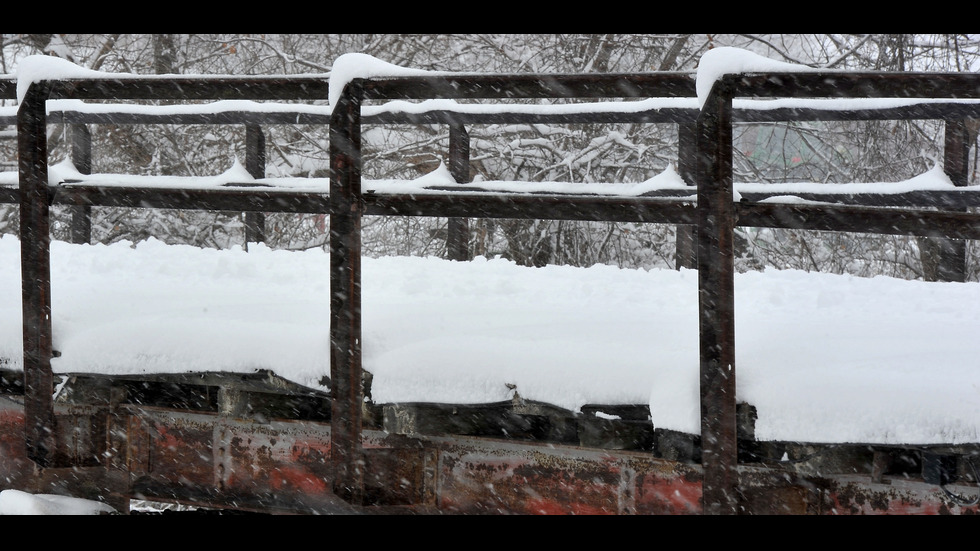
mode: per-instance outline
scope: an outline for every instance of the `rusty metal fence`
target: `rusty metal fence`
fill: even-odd
[[[980,197],[966,184],[969,147],[966,120],[980,117],[980,94],[980,74],[806,73],[728,75],[717,80],[702,107],[657,108],[644,111],[586,110],[573,114],[513,110],[397,112],[363,115],[362,106],[372,101],[443,99],[459,100],[661,98],[695,98],[695,79],[687,73],[572,75],[449,75],[353,79],[344,89],[330,115],[241,111],[191,115],[48,112],[47,101],[57,99],[129,101],[150,100],[205,100],[308,101],[328,98],[328,80],[308,77],[123,78],[44,80],[30,84],[17,113],[19,190],[0,189],[0,201],[19,204],[24,338],[25,437],[29,459],[42,468],[70,467],[53,403],[52,338],[50,291],[50,206],[67,204],[78,210],[73,240],[87,243],[86,209],[95,206],[196,209],[248,212],[248,240],[262,240],[262,212],[329,213],[331,266],[330,461],[333,493],[353,505],[364,502],[366,467],[364,440],[361,350],[361,219],[367,215],[449,217],[451,258],[466,259],[466,219],[501,218],[621,221],[677,225],[689,229],[696,245],[684,252],[679,238],[679,265],[697,266],[699,274],[700,373],[703,512],[715,514],[736,514],[738,497],[734,307],[734,227],[749,226],[928,236],[950,240],[947,277],[961,280],[965,261],[963,240],[980,238],[980,217],[967,209],[980,205]],[[445,124],[450,128],[450,170],[459,184],[466,184],[469,173],[469,125],[499,122],[575,124],[624,122],[678,124],[680,173],[696,190],[696,201],[679,194],[653,192],[639,196],[509,193],[470,187],[466,194],[435,190],[427,194],[361,192],[363,124]],[[247,169],[255,178],[264,176],[264,143],[261,124],[328,124],[330,136],[330,188],[319,193],[268,188],[172,189],[99,186],[82,181],[49,185],[46,129],[53,121],[73,125],[75,164],[84,175],[91,168],[86,124],[244,124],[247,129]],[[733,202],[732,127],[737,122],[816,120],[888,120],[939,119],[946,122],[945,170],[958,189],[881,195],[819,195],[822,204],[761,202],[769,193],[743,194],[741,202]],[[855,109],[798,107],[779,109],[734,108],[735,99],[810,98],[884,98],[916,99],[901,107]],[[14,85],[0,82],[3,97],[13,97]]]

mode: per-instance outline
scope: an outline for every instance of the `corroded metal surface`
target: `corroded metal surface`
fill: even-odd
[[[360,440],[364,451],[365,505],[355,507],[336,496],[332,490],[330,423],[304,420],[275,420],[264,422],[218,414],[129,405],[116,408],[105,423],[111,445],[104,467],[39,468],[26,456],[23,403],[14,396],[0,396],[0,480],[5,488],[64,492],[109,500],[119,509],[128,498],[162,500],[208,507],[282,513],[317,514],[372,514],[396,512],[415,514],[498,514],[685,515],[702,513],[702,468],[695,463],[654,457],[651,453],[480,437],[389,434],[379,430],[365,430]],[[939,486],[904,476],[834,473],[829,465],[807,475],[783,466],[738,466],[738,514],[794,515],[977,514],[978,506],[953,503]],[[58,418],[74,418],[79,426],[94,413],[83,409],[73,414],[59,410]],[[979,492],[973,484],[951,486],[959,494],[972,497]]]
[[[871,483],[867,478],[850,475],[840,475],[832,478],[829,485],[830,509],[825,513],[834,514],[859,514],[863,515],[878,514],[927,515],[965,514],[974,515],[980,513],[980,509],[977,505],[967,506],[957,504],[948,499],[938,486],[914,480],[888,479],[886,484]],[[964,490],[975,496],[979,490],[975,486]]]
[[[645,514],[696,513],[700,511],[700,470],[698,466],[656,459],[640,452],[609,451],[572,446],[475,438],[449,438],[429,437],[424,440],[438,450],[436,506],[439,510],[457,514]]]
[[[279,422],[260,423],[250,420],[228,418],[221,415],[132,408],[129,419],[130,463],[136,492],[165,500],[203,502],[215,507],[308,512],[335,507],[331,485],[329,424],[314,422]]]

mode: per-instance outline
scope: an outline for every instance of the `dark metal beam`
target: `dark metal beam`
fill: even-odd
[[[470,182],[470,138],[464,126],[453,123],[450,127],[449,146],[449,171],[457,183],[464,184]],[[447,256],[450,260],[463,261],[470,260],[469,247],[469,238],[468,219],[460,217],[450,217],[447,223],[447,237],[446,242]]]
[[[514,74],[492,75],[453,75],[398,77],[368,79],[353,79],[361,82],[366,100],[419,99],[491,99],[574,98],[692,97],[696,95],[694,74],[689,73],[636,73],[630,74]]]
[[[567,196],[522,194],[488,194],[467,195],[429,194],[365,194],[365,214],[376,215],[530,219],[612,221],[673,224],[696,224],[695,203],[689,200],[634,197]]]
[[[697,171],[697,128],[695,124],[679,124],[678,129],[678,172],[681,177],[692,188],[686,193],[696,193]],[[675,268],[697,269],[697,233],[695,225],[678,225],[675,229]]]
[[[700,363],[700,399],[704,513],[709,514],[737,514],[737,437],[734,298],[734,228],[732,146],[731,91],[722,81],[714,85],[698,120],[698,247]]]
[[[70,131],[72,147],[71,160],[76,169],[82,174],[90,174],[92,165],[91,148],[92,144],[91,133],[88,126],[83,124],[70,125]],[[70,238],[72,243],[81,244],[91,243],[91,205],[83,204],[69,206],[71,214]]]
[[[913,120],[943,119],[949,117],[965,118],[980,116],[980,103],[931,102],[891,107],[857,108],[850,107],[843,109],[829,104],[823,109],[817,107],[773,108],[754,109],[749,107],[734,108],[733,119],[736,123],[782,122],[789,121],[848,121]]]
[[[792,192],[780,191],[776,185],[777,189],[770,191],[740,191],[741,200],[748,203],[759,202],[776,198],[789,196],[806,201],[825,203],[829,206],[836,205],[846,205],[870,207],[933,208],[952,210],[960,210],[972,207],[980,207],[980,187],[969,187],[939,190],[922,190],[893,193],[882,192],[878,193],[858,192],[853,193],[841,192]]]
[[[209,100],[299,100],[310,101],[316,99],[326,100],[329,96],[329,78],[323,77],[213,77],[204,75],[191,77],[131,77],[124,75],[115,75],[111,78],[91,79],[81,78],[46,81],[51,85],[50,99],[60,99],[167,100],[178,98],[182,101]]]
[[[45,103],[49,90],[47,82],[30,84],[18,111],[18,157],[20,196],[20,233],[21,249],[24,374],[25,396],[25,426],[28,457],[41,467],[56,466],[55,417],[53,407],[52,336],[50,263],[50,231]]]
[[[18,83],[16,79],[0,79],[0,99],[16,99],[17,95],[17,87]]]
[[[976,139],[975,135],[971,136],[965,120],[961,119],[951,119],[945,121],[944,130],[944,159],[943,166],[944,172],[956,187],[966,187],[969,182],[969,165],[970,149]],[[966,242],[962,240],[943,238],[937,238],[933,240],[938,253],[938,262],[936,268],[936,279],[943,281],[953,281],[962,282],[966,280],[967,272],[967,251]]]
[[[824,205],[757,203],[739,203],[734,206],[739,225],[749,227],[768,227],[831,231],[936,237],[942,236],[963,239],[980,239],[980,214],[914,209],[888,209],[843,205]]]
[[[932,72],[910,73],[888,72],[814,71],[796,72],[756,74],[730,74],[720,78],[732,91],[732,97],[787,98],[841,98],[845,97],[859,98],[980,99],[980,73],[940,73]]]
[[[364,461],[361,441],[363,397],[361,351],[361,219],[363,208],[360,198],[361,174],[361,125],[360,114],[362,93],[358,82],[346,85],[333,112],[334,116],[330,126],[331,207],[330,224],[331,301],[330,324],[331,363],[330,367],[331,411],[331,461],[334,471],[333,488],[336,495],[353,504],[361,504],[364,497]]]
[[[246,160],[246,170],[253,178],[260,179],[265,177],[266,154],[265,147],[265,137],[260,126],[253,124],[246,124],[246,150],[245,154]],[[260,243],[265,241],[265,213],[260,211],[244,211],[245,239],[246,247],[249,242]]]
[[[93,186],[81,184],[73,184],[52,188],[52,204],[78,204],[111,207],[257,212],[306,213],[324,214],[330,211],[329,197],[327,193],[276,191],[263,191],[263,187],[218,189],[185,189],[105,186]]]

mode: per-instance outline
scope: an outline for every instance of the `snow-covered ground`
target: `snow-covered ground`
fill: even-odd
[[[363,261],[363,367],[374,375],[372,394],[376,403],[405,402],[483,403],[509,399],[516,388],[522,397],[576,410],[586,403],[650,404],[654,426],[698,434],[699,430],[697,271],[557,267],[527,268],[499,258],[456,263],[435,258],[388,257]],[[736,366],[738,399],[757,406],[756,437],[761,440],[919,444],[977,442],[980,417],[980,342],[974,333],[980,319],[980,284],[927,282],[773,270],[736,275]],[[202,370],[245,372],[267,368],[295,382],[315,388],[329,371],[329,254],[321,250],[276,251],[254,244],[248,252],[171,246],[152,240],[137,244],[75,245],[54,241],[51,255],[54,346],[62,355],[51,362],[55,372],[162,373]],[[19,369],[21,357],[19,242],[13,236],[0,237],[0,313],[0,355]]]
[[[72,497],[49,494],[32,494],[18,490],[0,490],[0,515],[91,515],[110,514],[116,511],[112,507],[101,502]]]
[[[513,384],[521,396],[576,410],[586,403],[650,404],[654,426],[699,433],[697,271],[619,269],[611,266],[526,268],[499,258],[457,263],[435,258],[389,257],[363,260],[363,365],[374,374],[373,399],[379,403],[405,401],[479,403],[510,399]],[[759,408],[755,435],[761,440],[926,444],[977,442],[980,417],[980,341],[974,332],[980,321],[980,284],[927,282],[771,270],[736,275],[736,363],[738,398]],[[137,244],[91,245],[52,244],[52,296],[57,372],[143,373],[218,370],[246,372],[262,368],[313,388],[329,370],[329,255],[321,250],[290,252],[252,245],[248,251],[171,246],[152,240]],[[0,237],[0,344],[0,355],[19,368],[21,349],[19,241],[10,235]],[[0,514],[40,514],[52,507],[78,505],[7,490],[0,494]]]

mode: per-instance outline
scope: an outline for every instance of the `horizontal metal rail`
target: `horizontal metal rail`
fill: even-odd
[[[954,210],[980,206],[980,192],[952,191],[909,192],[900,194],[793,194],[817,200],[826,200],[827,204],[759,203],[778,195],[760,193],[742,194],[751,198],[735,205],[737,226],[943,237],[962,239],[979,239],[980,214],[927,209],[922,207],[935,207]],[[696,202],[689,191],[635,196],[612,196],[485,192],[475,191],[464,193],[367,193],[362,196],[365,215],[602,221],[694,225]],[[139,187],[70,185],[49,187],[50,205],[81,205],[136,208],[325,214],[332,213],[329,193],[282,190],[269,191],[243,183],[233,189],[166,189]],[[19,199],[18,189],[0,187],[0,202],[16,203]]]
[[[262,187],[247,187],[245,183],[235,189],[204,189],[184,188],[176,189],[139,187],[89,186],[84,185],[50,186],[51,205],[83,205],[107,207],[115,207],[256,212],[306,213],[325,214],[330,212],[329,194],[286,190],[264,191]]]
[[[438,109],[406,111],[395,108],[363,114],[364,125],[431,124],[545,124],[694,123],[700,111],[696,106],[685,107],[667,106],[644,109],[631,108],[631,102],[625,101],[613,104],[595,103],[593,109],[551,113],[530,111],[519,106],[497,106],[492,110],[467,110],[463,104],[459,110]],[[106,110],[50,109],[48,115],[49,124],[106,124],[129,125],[165,124],[184,125],[222,125],[245,124],[270,125],[328,125],[332,116],[325,105],[321,112],[285,109],[283,104],[275,104],[273,110],[260,104],[249,110],[220,110],[209,112],[175,112],[165,107],[158,108],[142,106],[140,112],[126,112],[127,104],[117,104],[118,111]],[[931,101],[905,105],[858,108],[842,108],[829,103],[824,107],[771,107],[760,101],[755,107],[748,101],[733,106],[732,116],[735,123],[752,123],[802,121],[954,120],[980,117],[980,102]],[[16,114],[0,114],[0,124],[16,124]]]

